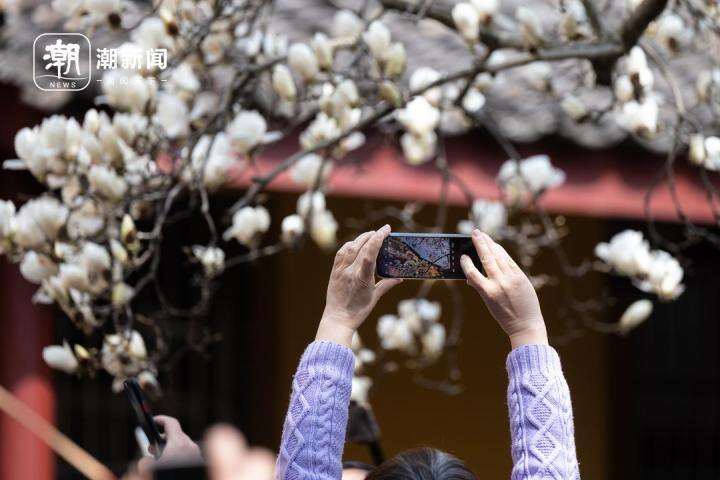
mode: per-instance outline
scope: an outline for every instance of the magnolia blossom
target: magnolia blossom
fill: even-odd
[[[178,97],[174,95],[162,92],[159,96],[156,112],[153,118],[153,122],[162,127],[169,138],[177,138],[187,135],[189,128],[189,111],[185,102]]]
[[[139,26],[132,30],[131,35],[131,40],[135,43],[145,49],[165,47],[171,47],[173,42],[172,38],[168,33],[164,22],[159,17],[147,17],[141,22]]]
[[[619,273],[630,276],[637,275],[647,270],[650,262],[650,251],[648,242],[644,238],[642,232],[633,230],[625,230],[612,237],[609,243],[601,242],[595,248],[595,255],[612,267]]]
[[[91,189],[109,200],[117,201],[123,198],[127,190],[127,185],[124,179],[111,168],[103,165],[94,165],[89,171],[87,176]]]
[[[482,199],[477,199],[473,203],[467,220],[461,220],[457,225],[458,232],[468,235],[476,228],[484,232],[494,238],[498,238],[503,228],[507,225],[508,217],[507,208],[502,202]]]
[[[547,155],[535,155],[519,161],[508,160],[500,168],[497,179],[505,195],[513,202],[519,202],[529,195],[537,195],[548,189],[557,187],[564,183],[566,177],[564,172],[551,164],[550,159]]]
[[[208,277],[211,277],[222,271],[225,259],[225,253],[221,248],[215,247],[206,247],[199,245],[194,245],[191,250],[194,257],[200,262],[204,269],[205,273]]]
[[[649,91],[652,87],[654,83],[654,76],[648,65],[646,56],[642,48],[638,46],[634,46],[630,51],[626,58],[625,65],[633,85],[646,91]]]
[[[337,234],[338,224],[333,215],[329,210],[323,210],[313,214],[310,234],[314,241],[322,248],[329,250],[335,247],[337,240]]]
[[[319,191],[307,191],[298,198],[296,206],[296,211],[301,217],[306,217],[311,210],[313,215],[318,212],[326,210],[326,204],[325,195]]]
[[[44,362],[51,368],[70,374],[74,373],[79,368],[79,363],[67,341],[64,341],[62,346],[60,345],[52,345],[43,348],[42,355]]]
[[[412,331],[408,324],[395,315],[388,314],[380,317],[377,324],[377,332],[383,349],[388,350],[399,350],[404,351],[409,354],[414,354],[416,347]]]
[[[475,8],[479,14],[481,23],[485,25],[489,25],[491,23],[494,16],[499,9],[499,0],[470,0],[470,2]]]
[[[636,285],[643,291],[655,293],[660,298],[664,300],[672,300],[681,295],[685,288],[682,282],[684,272],[678,261],[667,252],[660,250],[655,250],[651,252],[649,264],[644,276],[636,281]]]
[[[353,377],[351,387],[351,393],[350,398],[356,402],[360,405],[367,408],[369,404],[368,397],[368,393],[372,385],[372,379],[366,376],[356,377]]]
[[[646,299],[642,299],[636,301],[629,305],[622,315],[618,323],[618,329],[621,334],[626,334],[647,320],[652,313],[653,309],[653,305],[651,301]]]
[[[657,30],[656,35],[659,42],[668,50],[674,53],[678,51],[686,41],[687,37],[687,31],[684,22],[680,16],[675,14],[670,13],[662,16],[660,18],[657,22]]]
[[[439,87],[427,88],[436,82],[441,78],[441,73],[429,67],[421,67],[414,71],[411,76],[409,82],[409,86],[412,92],[417,92],[424,90],[422,96],[435,107],[439,106],[442,96],[442,89]]]
[[[118,392],[122,387],[122,380],[128,377],[134,376],[144,370],[147,357],[147,350],[143,339],[139,332],[132,330],[127,335],[117,334],[111,334],[105,336],[100,354],[101,364],[106,371],[120,381],[113,384],[113,389]]]
[[[153,78],[145,78],[138,73],[117,69],[106,70],[103,75],[102,88],[107,103],[115,108],[137,112],[143,112],[146,108],[149,102],[154,99],[157,91],[157,84]]]
[[[518,6],[515,12],[515,16],[520,24],[520,30],[524,42],[528,47],[532,48],[540,46],[543,42],[542,35],[542,27],[540,22],[540,18],[531,8],[524,6]]]
[[[476,8],[470,3],[461,2],[455,5],[452,10],[452,17],[456,27],[466,41],[473,42],[477,41],[479,32],[480,18],[480,14]]]
[[[314,35],[310,44],[317,58],[320,67],[324,69],[331,69],[333,62],[333,46],[328,36],[323,33],[319,32]]]
[[[626,129],[638,135],[651,137],[658,131],[658,122],[659,108],[655,98],[647,97],[641,102],[633,100],[628,102],[623,105],[618,121]]]
[[[396,42],[391,45],[384,58],[385,65],[384,66],[384,73],[386,77],[392,78],[401,76],[405,70],[407,62],[407,55],[406,50],[403,44],[399,42]]]
[[[256,111],[241,111],[226,128],[226,132],[231,145],[234,150],[244,154],[249,152],[258,145],[262,143],[267,131],[267,124],[263,116]]]
[[[428,328],[427,332],[424,333],[421,338],[422,348],[422,354],[430,359],[435,359],[440,356],[445,346],[446,334],[445,327],[439,323],[435,323]]]
[[[22,206],[15,217],[15,222],[13,241],[22,247],[28,249],[37,248],[56,239],[61,228],[65,225],[69,212],[67,208],[54,198],[44,196],[39,198],[30,200]]]
[[[435,155],[436,149],[437,137],[434,131],[421,136],[419,136],[408,133],[404,134],[401,138],[401,146],[406,160],[412,165],[418,165],[426,162],[432,159]]]
[[[439,111],[423,97],[416,97],[408,103],[405,108],[398,111],[397,116],[398,121],[411,133],[418,136],[422,136],[434,131],[438,125],[440,117]]]
[[[334,37],[348,39],[349,41],[353,41],[360,37],[364,29],[364,25],[363,22],[356,14],[349,10],[339,10],[334,17],[332,27],[332,33]]]
[[[14,216],[16,211],[15,206],[12,201],[0,200],[0,253],[3,253],[9,246],[10,237],[14,228],[14,222],[15,224]]]
[[[701,134],[695,134],[690,137],[689,144],[689,158],[692,163],[710,170],[720,170],[720,138],[713,136],[705,137]]]
[[[363,39],[373,56],[377,59],[382,61],[389,50],[391,45],[391,34],[388,28],[379,20],[375,20],[369,25],[367,30],[363,34]]]
[[[561,103],[561,107],[566,114],[575,121],[578,122],[582,121],[586,119],[589,113],[587,108],[583,102],[579,99],[573,95],[569,95],[563,99]]]
[[[33,283],[39,284],[44,280],[56,274],[58,270],[57,265],[48,257],[33,251],[29,251],[24,255],[20,265],[20,271],[25,279]]]
[[[231,145],[227,134],[221,132],[213,136],[203,136],[197,143],[192,155],[192,165],[196,175],[202,172],[202,180],[204,185],[210,189],[213,190],[221,186],[228,181],[231,168],[238,163],[237,159]]]
[[[309,188],[315,185],[319,181],[324,183],[329,175],[332,168],[332,163],[328,161],[324,161],[320,155],[314,154],[307,154],[299,159],[293,166],[290,172],[291,177],[295,182],[303,185]],[[320,173],[322,167],[322,175]]]
[[[283,218],[281,225],[281,233],[283,242],[287,244],[292,244],[304,233],[304,222],[302,217],[296,213]]]
[[[223,237],[226,241],[232,238],[247,246],[252,246],[259,235],[268,231],[270,224],[270,216],[267,210],[261,206],[252,207],[246,206],[234,213],[232,220],[232,225],[224,232]]]
[[[272,84],[276,93],[283,99],[291,102],[295,100],[297,95],[297,90],[289,68],[282,64],[278,64],[273,68],[272,79]]]
[[[619,101],[623,102],[627,102],[633,99],[635,94],[635,89],[629,76],[627,75],[619,75],[615,80],[613,89],[615,96]]]
[[[302,43],[296,43],[291,45],[288,51],[288,63],[291,69],[306,81],[311,81],[319,74],[319,65],[318,60],[312,48],[306,44]]]
[[[116,307],[121,307],[129,303],[133,298],[135,294],[135,289],[126,283],[124,282],[119,282],[113,285],[111,296],[112,305]]]

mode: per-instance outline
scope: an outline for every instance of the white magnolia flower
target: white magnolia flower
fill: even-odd
[[[315,242],[322,248],[329,250],[335,247],[337,240],[337,233],[338,225],[332,213],[328,210],[323,210],[318,212],[313,212],[312,218],[310,235]]]
[[[422,352],[424,356],[430,359],[435,359],[440,356],[445,346],[446,334],[445,327],[439,323],[435,323],[429,327],[427,331],[421,336]]]
[[[157,108],[153,118],[153,122],[162,127],[169,138],[175,138],[187,136],[189,129],[189,111],[185,102],[177,96],[167,93],[159,94]]]
[[[293,244],[299,236],[303,234],[304,230],[304,222],[302,217],[296,213],[283,218],[281,224],[282,240],[287,244]]]
[[[225,253],[221,248],[215,247],[207,247],[199,245],[194,245],[191,250],[193,255],[202,265],[207,276],[212,277],[222,270],[225,262]]]
[[[689,158],[692,163],[701,166],[703,166],[707,157],[707,153],[705,147],[705,137],[701,134],[693,134],[689,140]]]
[[[332,168],[332,163],[328,161],[324,161],[321,155],[314,154],[308,154],[300,158],[293,166],[290,171],[290,175],[294,182],[304,185],[308,188],[313,187],[318,181],[318,176],[320,176],[320,181],[324,183],[329,175]],[[322,166],[322,175],[319,174]]]
[[[618,323],[619,332],[624,335],[641,324],[649,318],[653,310],[653,305],[651,301],[647,299],[642,299],[636,301],[629,305],[622,315]]]
[[[655,99],[651,97],[647,97],[641,102],[633,100],[624,104],[618,120],[621,125],[628,130],[638,135],[645,136],[652,136],[658,131],[658,122],[659,108]]]
[[[112,305],[117,308],[125,305],[132,300],[135,294],[135,289],[126,283],[122,282],[119,282],[113,285],[111,297]]]
[[[0,200],[0,254],[4,251],[6,246],[4,244],[8,240],[14,229],[15,222],[14,218],[16,210],[12,201]]]
[[[223,31],[212,33],[205,36],[201,44],[201,50],[203,54],[205,62],[209,64],[214,64],[220,62],[225,55],[225,52],[229,45],[232,45],[233,39],[229,32]]]
[[[409,86],[412,92],[417,92],[424,90],[423,96],[435,107],[439,106],[442,96],[442,90],[440,87],[426,88],[428,87],[436,82],[441,78],[441,73],[429,67],[421,67],[414,71],[411,76],[409,82]]]
[[[57,277],[63,290],[68,291],[74,289],[83,292],[88,292],[92,290],[93,286],[90,279],[89,272],[81,265],[77,263],[64,263],[60,265]]]
[[[367,30],[363,34],[363,39],[373,56],[379,61],[383,61],[391,46],[391,34],[388,28],[379,20],[375,20],[369,25]]]
[[[200,82],[193,68],[189,62],[184,62],[174,68],[169,79],[169,84],[176,90],[187,92],[197,92],[201,86]]]
[[[644,291],[655,293],[660,298],[664,300],[674,300],[683,293],[685,287],[682,283],[684,272],[679,262],[667,252],[660,250],[652,250],[650,257],[650,261],[644,276],[636,285]]]
[[[108,104],[116,108],[142,113],[150,101],[153,100],[157,91],[157,85],[154,79],[150,78],[145,78],[136,72],[132,72],[119,69],[112,69],[107,71],[103,74],[102,89]]]
[[[413,333],[420,334],[423,329],[423,319],[420,314],[418,306],[419,306],[419,300],[414,298],[403,300],[398,303],[398,315],[401,321],[405,323]]]
[[[58,270],[57,266],[51,259],[44,255],[33,251],[28,251],[23,257],[19,269],[24,278],[32,283],[39,284],[43,281],[56,274]]]
[[[72,211],[68,218],[66,228],[68,234],[71,239],[75,239],[93,236],[97,234],[105,226],[105,219],[102,213],[96,203],[88,200],[83,203],[80,207]]]
[[[333,60],[333,46],[328,36],[319,32],[314,35],[310,44],[317,58],[319,64],[321,68],[328,70],[332,68]]]
[[[410,165],[418,165],[426,162],[430,160],[435,156],[436,151],[437,135],[433,132],[429,132],[428,134],[420,136],[407,133],[401,136],[401,146],[405,157]]]
[[[481,23],[485,25],[489,25],[492,21],[493,17],[497,12],[499,8],[499,0],[470,0],[470,3],[475,7],[479,14]]]
[[[112,13],[120,11],[121,5],[119,0],[84,0],[83,3],[84,9],[91,15],[104,20]]]
[[[406,50],[403,44],[398,42],[392,44],[385,57],[384,73],[386,77],[392,78],[401,76],[405,70],[407,62],[407,55]]]
[[[665,48],[671,52],[676,52],[686,43],[687,35],[687,31],[682,18],[678,14],[669,13],[660,17],[657,23],[657,30],[656,35],[658,40]]]
[[[473,203],[468,220],[463,220],[458,223],[458,231],[469,236],[475,228],[479,229],[494,238],[498,238],[503,228],[507,225],[508,215],[507,208],[502,202],[482,199],[476,199]]]
[[[527,195],[536,195],[548,189],[560,186],[565,180],[565,173],[551,164],[550,159],[547,155],[534,155],[518,162],[514,160],[508,160],[500,168],[497,179],[505,195],[513,202],[522,201]]]
[[[481,92],[476,89],[470,89],[465,95],[462,102],[462,105],[465,110],[471,113],[477,112],[484,106],[486,101],[485,97]]]
[[[515,16],[520,24],[520,31],[524,42],[527,47],[532,48],[540,46],[543,42],[542,35],[542,27],[540,21],[540,16],[530,8],[525,6],[518,6],[515,12]]]
[[[221,186],[229,180],[229,175],[231,168],[238,162],[226,133],[218,133],[213,138],[210,136],[203,136],[197,143],[192,155],[193,159],[193,167],[196,173],[203,172],[203,182],[206,187],[213,190]]]
[[[312,208],[313,215],[326,209],[326,204],[325,195],[319,191],[309,191],[302,194],[297,200],[296,209],[297,213],[302,217],[306,217]]]
[[[476,42],[479,34],[480,14],[476,8],[470,3],[462,2],[455,5],[452,10],[452,17],[456,27],[466,41],[471,42]]]
[[[311,81],[319,74],[319,64],[316,56],[311,47],[304,43],[296,43],[291,45],[288,51],[288,63],[291,69],[306,81]]]
[[[578,98],[572,95],[568,95],[563,99],[561,103],[561,107],[566,114],[572,119],[577,122],[580,122],[586,119],[589,113],[587,108],[583,102]]]
[[[123,178],[112,168],[104,165],[95,165],[90,168],[87,176],[90,187],[94,192],[98,193],[108,200],[117,201],[123,198],[127,190],[127,184]]]
[[[413,334],[410,327],[407,323],[396,316],[387,314],[380,317],[377,324],[377,332],[381,343],[381,347],[386,350],[400,350],[410,354],[414,353],[416,348]]]
[[[231,145],[234,149],[240,153],[246,154],[258,145],[262,143],[267,131],[267,124],[263,116],[256,111],[241,111],[226,128],[226,132]]]
[[[716,171],[720,169],[720,138],[716,136],[711,136],[706,138],[704,144],[706,152],[706,159],[704,164],[705,168]]]
[[[218,111],[220,100],[219,95],[214,92],[203,91],[196,95],[189,117],[192,121],[203,118],[207,118]]]
[[[110,334],[105,336],[100,354],[102,366],[108,373],[115,377],[125,378],[130,376],[134,376],[144,370],[145,361],[147,357],[147,352],[144,340],[139,332],[132,330],[128,336],[117,334]]]
[[[363,32],[364,28],[363,22],[356,14],[349,10],[339,10],[334,17],[332,27],[332,33],[334,37],[344,39],[351,41],[358,39]]]
[[[633,230],[625,230],[611,237],[610,243],[601,242],[595,248],[595,255],[613,268],[621,274],[632,276],[646,272],[650,263],[650,255],[649,244],[644,238],[642,232]]]
[[[689,146],[689,158],[692,163],[706,168],[710,170],[720,170],[720,138],[713,136],[705,137],[701,134],[695,134],[690,137]]]
[[[165,23],[158,17],[152,16],[144,19],[136,28],[131,31],[130,37],[133,42],[146,50],[152,48],[171,47],[173,42],[172,38],[168,33]]]
[[[268,231],[270,224],[270,216],[267,210],[261,206],[252,207],[246,206],[234,213],[232,220],[232,225],[224,232],[223,237],[226,241],[232,238],[247,246],[252,246],[259,235]]]
[[[431,105],[423,96],[418,96],[409,102],[404,109],[399,110],[396,115],[399,122],[411,133],[418,136],[426,135],[434,131],[439,124],[440,116],[438,109]]]
[[[310,124],[302,133],[300,137],[300,144],[306,150],[314,148],[323,143],[335,139],[341,135],[342,131],[338,122],[335,118],[329,116],[321,111]]]
[[[352,382],[350,399],[358,403],[359,405],[367,408],[369,404],[368,397],[368,393],[373,383],[371,378],[364,376],[358,377],[356,376],[352,378]]]
[[[642,48],[638,46],[634,46],[630,51],[626,59],[626,68],[633,83],[641,87],[646,90],[650,90],[652,88],[654,81],[654,76],[648,65],[646,56]]]
[[[56,239],[61,228],[65,225],[69,212],[67,208],[54,198],[46,196],[30,200],[22,206],[15,217],[15,229],[13,239],[19,246],[28,249],[37,248]]]
[[[278,64],[273,68],[272,81],[273,88],[278,95],[285,100],[292,102],[296,99],[297,94],[297,90],[289,68],[283,64]]]
[[[64,341],[62,346],[58,345],[52,345],[43,348],[42,356],[45,363],[51,368],[70,374],[74,373],[79,368],[79,363],[74,354],[67,341]]]
[[[632,82],[629,76],[625,75],[621,75],[616,78],[614,85],[614,92],[615,96],[619,101],[623,102],[627,102],[633,99],[635,95],[635,90],[633,86]]]
[[[95,274],[104,272],[110,269],[111,265],[111,259],[110,254],[106,248],[94,242],[85,242],[77,258],[78,261],[88,273]]]
[[[441,306],[439,302],[433,302],[428,300],[424,298],[416,299],[416,309],[421,319],[427,322],[436,322],[440,319],[441,311]]]

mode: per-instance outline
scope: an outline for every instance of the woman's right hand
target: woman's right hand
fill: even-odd
[[[502,246],[493,241],[488,235],[476,229],[472,233],[472,240],[480,258],[485,274],[481,273],[466,254],[461,259],[461,265],[470,285],[476,289],[495,319],[508,336],[513,348],[528,344],[548,344],[547,333],[536,292],[529,279]]]

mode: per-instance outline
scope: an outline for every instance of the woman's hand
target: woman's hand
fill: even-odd
[[[163,428],[166,442],[161,455],[158,460],[148,457],[142,458],[138,463],[138,470],[141,474],[146,475],[157,465],[171,464],[177,462],[187,463],[202,462],[202,455],[199,447],[183,430],[178,420],[169,416],[159,415],[154,417],[155,422]]]
[[[472,240],[482,263],[485,272],[485,276],[477,269],[470,258],[464,254],[461,260],[461,265],[470,285],[477,290],[495,319],[509,337],[512,348],[528,344],[548,344],[546,328],[535,289],[528,278],[501,245],[493,241],[488,235],[476,229],[472,233]]]
[[[384,240],[390,233],[390,226],[386,225],[379,230],[363,233],[354,240],[344,244],[336,254],[328,286],[325,310],[315,339],[334,342],[350,347],[353,335],[370,313],[381,296],[394,286],[401,283],[401,279],[384,279],[376,283],[374,274],[377,256]]]

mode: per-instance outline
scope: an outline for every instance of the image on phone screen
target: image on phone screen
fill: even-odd
[[[463,254],[470,256],[476,266],[480,269],[480,262],[470,236],[457,234],[426,234],[392,233],[385,241],[378,255],[377,272],[379,276],[387,278],[430,279],[466,279],[460,264],[460,259]]]

